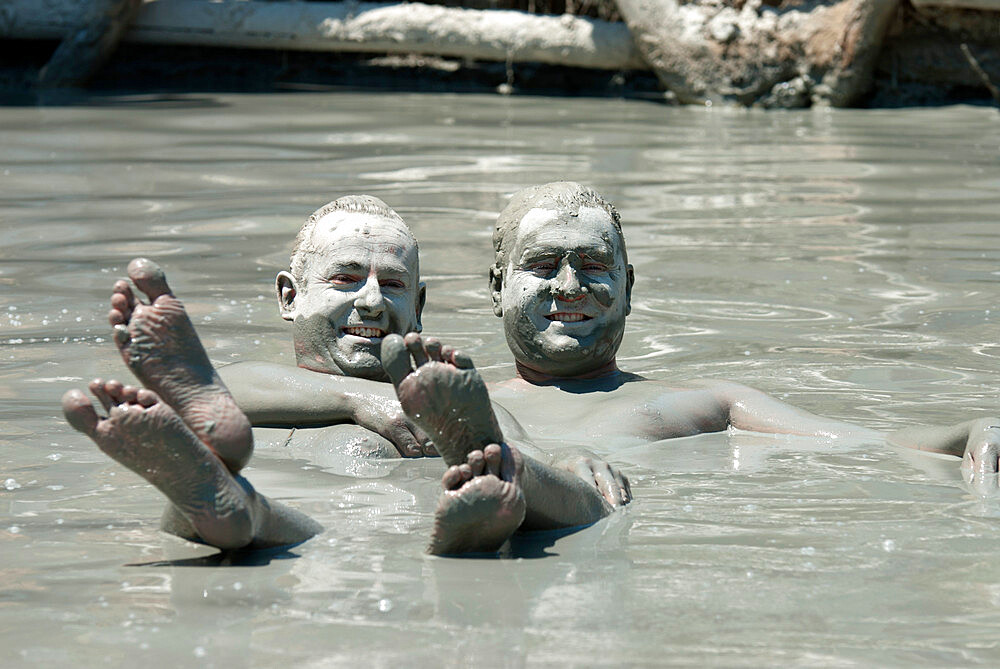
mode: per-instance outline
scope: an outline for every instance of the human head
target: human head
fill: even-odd
[[[382,338],[389,333],[403,334],[421,329],[420,318],[425,298],[425,285],[419,282],[418,244],[400,216],[377,197],[353,194],[328,203],[309,216],[296,237],[288,271],[280,272],[275,281],[282,318],[293,323],[293,336],[298,366],[321,372],[381,380],[385,378],[379,357]]]
[[[624,331],[625,316],[629,313],[634,274],[627,257],[618,211],[595,190],[573,182],[557,182],[524,189],[516,194],[500,214],[494,232],[495,265],[490,271],[494,313],[503,318],[506,340],[518,364],[519,373],[527,378],[530,373],[565,378],[582,377],[614,368],[614,359]]]

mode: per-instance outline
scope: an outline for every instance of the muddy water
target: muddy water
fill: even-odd
[[[994,110],[962,107],[929,110],[772,113],[674,109],[638,102],[532,98],[301,94],[117,99],[112,104],[0,109],[0,641],[6,666],[303,666],[793,665],[868,666],[996,664],[1000,640],[1000,498],[966,490],[955,461],[900,453],[880,444],[839,444],[745,434],[711,435],[605,453],[631,475],[637,502],[578,535],[518,541],[507,560],[443,560],[421,555],[442,465],[430,459],[332,472],[319,457],[262,449],[247,476],[263,491],[309,512],[329,530],[289,552],[221,566],[212,551],[158,533],[159,495],[63,424],[57,406],[62,392],[95,376],[123,376],[104,321],[108,289],[132,255],[148,254],[166,266],[218,365],[244,359],[293,360],[288,333],[271,300],[271,281],[302,218],[320,203],[344,193],[371,192],[397,208],[419,237],[430,298],[424,328],[470,350],[490,379],[512,373],[485,283],[492,218],[512,192],[526,184],[565,178],[592,183],[621,206],[638,281],[622,365],[664,380],[711,376],[742,380],[816,411],[881,429],[1000,412],[997,394],[1000,170],[1000,125]]]

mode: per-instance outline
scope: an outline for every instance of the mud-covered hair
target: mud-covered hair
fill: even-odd
[[[509,245],[513,236],[509,234],[517,229],[521,221],[528,212],[537,208],[569,213],[575,216],[582,207],[593,207],[605,211],[609,216],[621,240],[623,256],[627,264],[627,255],[621,225],[620,215],[613,205],[601,196],[596,190],[578,183],[565,181],[527,187],[516,193],[499,215],[493,234],[493,243],[495,254],[495,265],[499,270],[504,268]]]
[[[347,195],[325,204],[310,215],[300,229],[296,237],[290,258],[289,271],[296,281],[302,281],[307,257],[320,250],[313,243],[313,234],[318,222],[329,214],[337,212],[366,214],[386,219],[398,224],[412,240],[414,247],[418,249],[417,241],[401,217],[390,207],[380,199],[370,195]]]

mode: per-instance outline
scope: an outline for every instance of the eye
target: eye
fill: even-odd
[[[401,281],[397,279],[391,279],[387,280],[379,281],[379,285],[384,288],[403,289],[405,288],[405,284]]]
[[[331,283],[335,285],[350,285],[356,283],[361,280],[360,277],[353,275],[340,273],[332,275],[328,280]]]
[[[531,263],[527,266],[528,270],[540,275],[544,275],[553,272],[556,268],[556,263],[552,261],[541,261],[537,262]]]
[[[593,272],[605,272],[609,270],[608,266],[602,263],[594,261],[589,261],[583,265],[581,269],[584,271]]]

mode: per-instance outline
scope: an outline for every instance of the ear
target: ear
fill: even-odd
[[[500,268],[493,266],[489,272],[489,280],[491,296],[493,304],[493,312],[498,317],[503,317],[502,298],[503,274]]]
[[[635,281],[634,274],[634,270],[632,264],[627,264],[626,269],[627,280],[626,287],[626,296],[625,294],[626,305],[625,314],[629,316],[631,309],[631,299],[632,289]]]
[[[295,301],[298,291],[297,283],[290,273],[286,271],[282,271],[277,274],[275,282],[276,290],[279,306],[279,311],[282,318],[287,321],[293,321],[296,314],[295,305]]]
[[[417,302],[415,306],[416,318],[415,331],[419,333],[422,332],[422,326],[421,317],[426,301],[426,285],[423,281],[418,284],[418,293]]]

